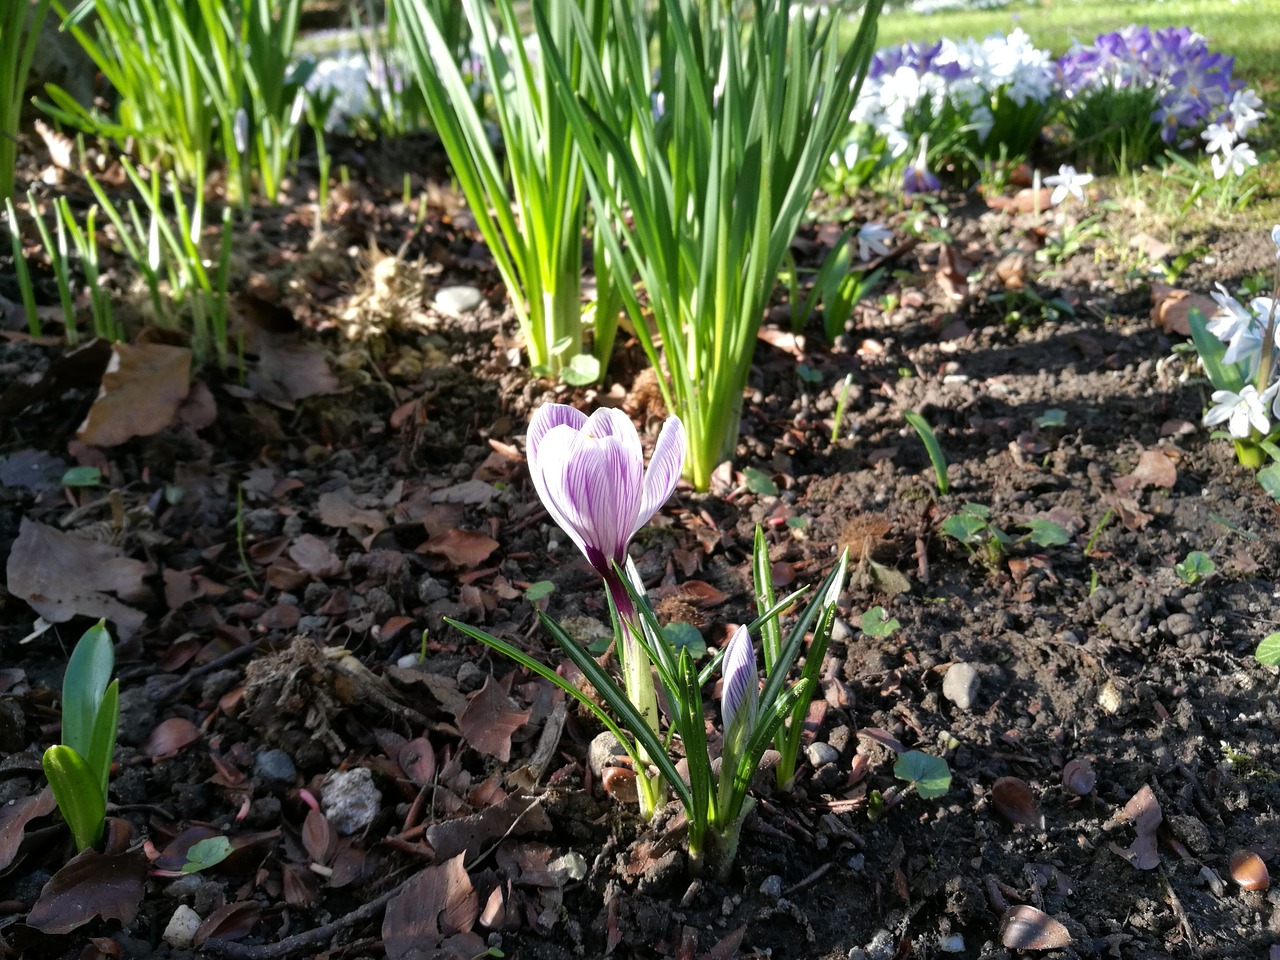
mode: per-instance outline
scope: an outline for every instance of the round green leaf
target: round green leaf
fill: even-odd
[[[758,495],[777,496],[778,488],[770,476],[760,469],[753,467],[746,467],[743,472],[746,485],[749,491]]]
[[[700,631],[691,624],[683,622],[673,622],[663,627],[663,634],[676,650],[687,649],[689,653],[695,660],[705,655],[707,650],[705,641]]]
[[[548,580],[542,580],[531,584],[525,591],[525,598],[532,602],[545,598],[555,591],[555,586],[553,582]]]
[[[900,621],[895,618],[889,618],[886,612],[882,606],[876,606],[864,612],[861,618],[861,629],[866,635],[874,637],[887,637],[901,627]]]
[[[1280,631],[1269,635],[1260,642],[1255,655],[1257,660],[1264,665],[1275,666],[1280,666]]]
[[[931,756],[920,751],[908,751],[900,755],[894,766],[894,773],[896,777],[914,784],[917,793],[923,799],[928,799],[945,794],[951,785],[951,774],[946,759]]]
[[[181,869],[182,873],[194,873],[218,864],[233,852],[233,848],[228,838],[224,836],[215,836],[199,841],[191,846],[187,853],[187,858]]]

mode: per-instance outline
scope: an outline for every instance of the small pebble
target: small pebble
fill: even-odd
[[[175,949],[184,950],[191,948],[197,931],[202,922],[202,918],[190,907],[184,904],[179,904],[163,932],[162,937],[166,944]]]
[[[625,756],[626,752],[619,741],[612,733],[605,731],[596,736],[590,743],[588,751],[588,764],[593,773],[597,776],[601,776],[604,768],[612,764],[615,758]]]
[[[459,689],[465,694],[479,689],[484,684],[487,674],[471,661],[465,661],[459,668],[456,679]]]
[[[965,949],[965,942],[963,936],[957,933],[940,939],[937,944],[939,951],[946,953],[962,953]]]
[[[322,810],[332,826],[344,835],[350,835],[366,828],[371,824],[381,808],[382,796],[374,784],[372,772],[368,768],[358,767],[343,771],[335,771],[326,776],[322,788]]]
[[[586,858],[576,852],[569,852],[556,859],[548,864],[549,871],[562,883],[567,880],[578,881],[585,877],[588,869]]]
[[[806,756],[813,767],[817,768],[828,763],[833,763],[839,759],[839,752],[829,744],[825,742],[818,741],[806,747]]]
[[[762,883],[759,889],[762,894],[773,899],[777,899],[782,896],[783,886],[783,880],[781,876],[777,875],[768,875]]]
[[[480,290],[472,286],[460,285],[440,288],[434,298],[434,306],[442,312],[456,317],[460,317],[472,312],[478,308],[483,301],[483,296]]]
[[[269,784],[290,786],[294,783],[297,773],[296,766],[290,755],[282,749],[276,748],[262,751],[256,755],[254,770],[256,775]]]
[[[968,663],[958,662],[951,665],[944,676],[942,691],[944,696],[961,710],[970,710],[974,705],[980,686],[980,677],[975,667]]]

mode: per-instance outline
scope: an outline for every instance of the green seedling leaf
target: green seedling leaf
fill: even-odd
[[[574,386],[585,386],[595,383],[600,379],[601,369],[599,360],[593,356],[586,354],[577,354],[562,371],[561,375],[563,380],[567,383]]]
[[[746,485],[750,492],[763,496],[776,496],[779,492],[776,485],[769,475],[754,467],[746,467],[743,472]]]
[[[928,455],[934,469],[937,487],[940,494],[946,495],[950,489],[947,474],[947,462],[943,451],[934,431],[926,419],[920,414],[912,410],[904,410],[903,415],[909,424],[914,428],[924,444]]]
[[[186,861],[180,871],[185,874],[195,873],[214,866],[226,859],[233,851],[232,844],[226,836],[214,836],[197,842],[188,849]]]
[[[873,637],[888,637],[902,626],[897,618],[889,618],[886,612],[882,606],[876,606],[862,613],[861,620],[861,629],[867,635]]]
[[[1056,408],[1052,408],[1047,410],[1035,420],[1035,424],[1042,429],[1057,428],[1065,427],[1067,420],[1067,415],[1066,411]]]
[[[94,736],[99,710],[104,700],[114,666],[114,655],[111,638],[104,621],[100,621],[80,638],[69,660],[63,683],[63,714],[62,743],[75,751],[83,759],[93,758]]]
[[[963,506],[961,513],[968,516],[979,517],[985,519],[989,518],[990,514],[990,507],[984,504],[969,502]]]
[[[602,656],[613,642],[613,638],[609,636],[603,636],[597,638],[590,643],[587,648],[588,652],[595,656]]]
[[[803,529],[807,527],[809,522],[808,518],[804,516],[792,516],[785,519],[785,525],[790,529]]]
[[[1257,478],[1264,491],[1276,501],[1280,501],[1280,461],[1269,465],[1258,471]]]
[[[1174,569],[1180,580],[1189,585],[1193,585],[1214,571],[1215,565],[1210,557],[1202,551],[1191,551],[1183,561],[1175,565]]]
[[[82,466],[69,469],[62,475],[61,486],[74,488],[100,486],[102,476],[100,468]]]
[[[801,380],[807,383],[814,384],[818,384],[822,382],[823,376],[821,372],[814,369],[802,363],[797,365],[797,373]]]
[[[525,591],[525,598],[531,602],[535,602],[548,596],[554,592],[556,588],[553,582],[548,580],[543,580],[531,584]]]
[[[913,784],[918,795],[923,799],[930,799],[945,794],[951,785],[951,774],[946,759],[934,757],[919,751],[908,751],[900,755],[894,766],[894,776]]]
[[[958,513],[947,517],[940,525],[940,531],[966,545],[977,543],[982,539],[981,535],[988,527],[986,520],[979,516],[975,516],[967,513]]]
[[[1068,531],[1061,526],[1051,521],[1041,518],[1035,518],[1022,525],[1030,531],[1029,536],[1033,543],[1043,547],[1067,544],[1071,540]]]
[[[705,641],[700,631],[694,625],[684,622],[674,622],[662,627],[663,636],[677,650],[687,650],[692,658],[698,659],[706,655],[707,649]]]
[[[1273,666],[1280,666],[1280,631],[1269,635],[1260,642],[1255,654],[1257,660],[1264,665]]]
[[[104,794],[99,786],[97,774],[77,751],[66,745],[56,745],[48,748],[43,755],[42,764],[60,810],[72,832],[78,850],[82,851],[94,847],[102,836],[106,808]]]

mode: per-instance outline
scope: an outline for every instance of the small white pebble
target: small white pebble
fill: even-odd
[[[164,942],[176,950],[188,950],[193,944],[195,935],[203,919],[190,907],[181,903],[175,910],[162,935]]]

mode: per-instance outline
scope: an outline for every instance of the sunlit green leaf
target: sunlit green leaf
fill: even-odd
[[[861,628],[864,633],[873,637],[888,637],[902,626],[897,618],[889,618],[886,612],[882,606],[876,606],[862,613],[861,622]]]
[[[1258,661],[1264,665],[1275,666],[1280,665],[1280,631],[1269,635],[1260,642],[1255,655]]]
[[[186,861],[180,870],[184,873],[194,873],[216,865],[228,857],[233,851],[232,845],[228,838],[221,835],[198,841],[188,849]]]
[[[945,759],[934,757],[919,751],[907,751],[899,756],[894,765],[894,776],[914,784],[917,794],[923,799],[928,799],[945,794],[949,788],[952,780],[948,764]]]
[[[763,496],[776,496],[779,490],[769,475],[757,468],[748,466],[743,471],[746,487],[753,493]]]

